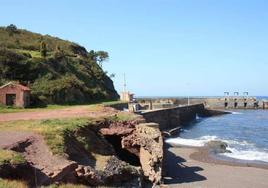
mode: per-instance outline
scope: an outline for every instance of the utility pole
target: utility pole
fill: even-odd
[[[126,77],[124,72],[124,92],[126,92]]]

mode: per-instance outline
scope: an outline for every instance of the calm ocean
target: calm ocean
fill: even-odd
[[[203,146],[207,142],[213,140],[220,140],[225,142],[228,144],[228,148],[232,153],[220,154],[222,155],[236,159],[253,161],[257,161],[268,162],[268,110],[238,110],[230,114],[226,115],[207,118],[201,118],[197,117],[197,119],[186,126],[184,128],[182,133],[180,133],[180,137],[172,138],[167,140],[167,142],[183,145],[192,146]]]

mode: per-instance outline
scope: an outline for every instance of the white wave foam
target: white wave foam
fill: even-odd
[[[230,112],[235,115],[239,115],[244,113],[238,112],[232,112],[234,111]]]
[[[196,114],[196,120],[200,120],[202,118],[198,116],[198,114]]]
[[[179,138],[181,137],[168,139],[167,138],[166,143],[167,143],[175,145],[190,146],[196,147],[200,147],[204,146],[207,142],[214,140],[217,140],[217,137],[215,136],[205,136],[195,139],[189,139]]]
[[[220,154],[228,157],[241,160],[260,161],[268,162],[268,152],[258,150],[255,146],[254,144],[243,141],[219,139],[217,136],[213,136],[207,135],[208,136],[204,136],[194,139],[189,139],[179,138],[181,137],[168,139],[165,141],[170,144],[177,145],[185,146],[200,147],[204,146],[207,142],[212,141],[219,140],[227,143],[228,145],[227,150],[231,151],[233,153],[228,153]]]
[[[230,147],[226,148],[232,152],[233,153],[225,153],[221,155],[223,155],[232,158],[243,160],[257,161],[261,161],[268,162],[268,153],[263,151],[251,150],[238,150],[234,148],[228,148]]]
[[[255,145],[246,141],[242,141],[230,140],[223,139],[221,140],[229,145],[234,145],[245,146],[249,146],[254,147]]]
[[[191,139],[175,138],[171,138],[171,139],[166,140],[166,143],[177,145],[189,146],[200,147],[204,146],[205,143],[203,141],[199,140]]]
[[[204,136],[194,139],[189,139],[179,138],[181,137],[168,139],[165,141],[168,143],[180,145],[193,146],[204,146],[207,142],[212,141],[213,141],[217,140],[222,141],[228,144],[229,145],[247,146],[255,147],[254,146],[254,145],[255,144],[249,143],[246,141],[239,141],[235,140],[221,139],[219,137],[215,136],[207,135],[208,136]],[[183,128],[183,131],[188,132],[188,130],[184,130]],[[191,145],[192,144],[194,145]]]
[[[203,136],[199,138],[196,139],[201,140],[203,140],[208,142],[209,141],[218,140],[220,139],[216,136],[212,136],[208,135],[207,136]]]

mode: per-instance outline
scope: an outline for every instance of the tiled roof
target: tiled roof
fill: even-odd
[[[10,82],[0,87],[0,89],[4,88],[10,85],[13,85],[20,88],[20,89],[24,91],[28,91],[32,90],[28,87],[24,86],[23,85],[12,82]]]

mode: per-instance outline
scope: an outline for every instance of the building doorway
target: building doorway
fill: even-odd
[[[14,106],[15,104],[16,98],[16,94],[6,94],[6,105],[9,106]]]

